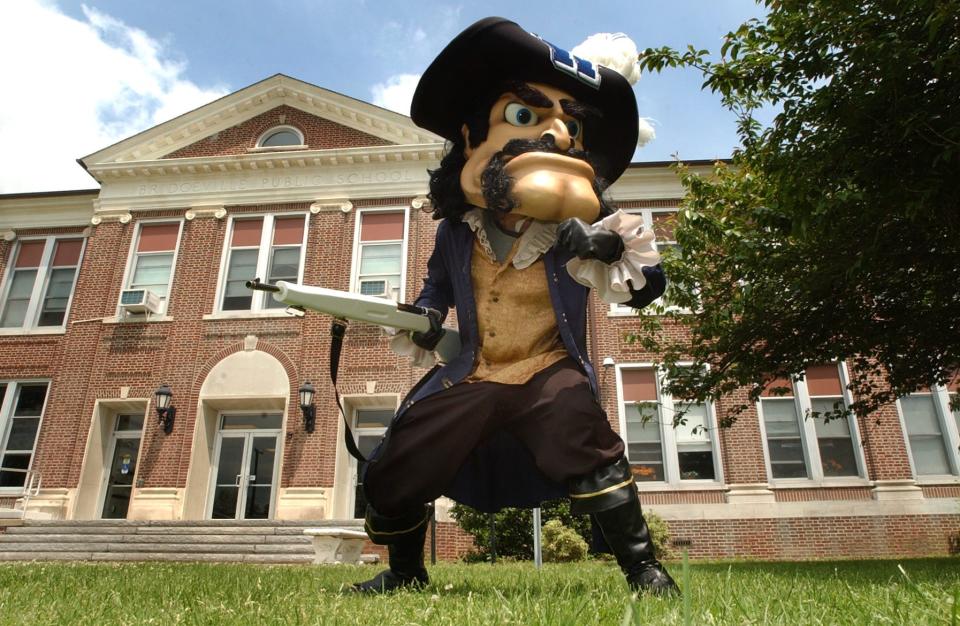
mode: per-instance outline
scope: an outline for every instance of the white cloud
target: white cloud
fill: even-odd
[[[640,117],[638,127],[638,147],[642,147],[644,146],[656,138],[656,133],[652,123],[656,123],[652,118]]]
[[[371,89],[373,97],[373,104],[404,114],[409,115],[412,98],[421,76],[420,74],[397,74],[389,77],[386,81],[374,85]]]
[[[83,7],[84,21],[64,15],[53,3],[43,0],[20,0],[0,3],[0,58],[5,59],[0,74],[6,93],[0,101],[0,193],[7,193],[96,187],[95,181],[76,163],[77,159],[228,93],[224,86],[202,87],[184,78],[185,64],[172,60],[164,44],[145,33],[93,8]]]

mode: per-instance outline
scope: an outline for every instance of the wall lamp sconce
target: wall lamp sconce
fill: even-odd
[[[603,359],[602,363],[603,367],[607,368],[611,367],[615,365],[615,361],[613,357],[608,356]]]
[[[164,384],[155,391],[155,405],[159,422],[162,426],[165,434],[170,435],[173,428],[176,412],[176,408],[171,404],[173,394],[171,389],[168,385]]]
[[[314,405],[315,389],[310,382],[304,382],[298,390],[300,407],[303,414],[304,422],[304,429],[307,433],[311,433],[315,431],[316,410]]]

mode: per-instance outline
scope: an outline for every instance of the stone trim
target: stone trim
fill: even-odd
[[[221,221],[227,214],[227,210],[221,205],[217,206],[199,206],[190,208],[185,212],[184,216],[187,221],[191,221],[198,217],[212,217]]]
[[[134,218],[128,209],[114,209],[112,210],[100,210],[91,218],[90,223],[95,226],[105,222],[117,221],[122,224],[127,224]]]
[[[924,500],[852,500],[756,503],[696,504],[673,504],[655,505],[651,508],[664,519],[675,520],[714,519],[718,520],[755,519],[815,518],[830,517],[868,517],[914,515],[959,515],[956,504],[952,499],[940,498]]]
[[[880,480],[874,481],[874,486],[872,492],[873,499],[877,501],[898,501],[923,500],[924,496],[922,488],[912,479],[898,479],[894,480]]]
[[[339,211],[343,213],[349,213],[354,207],[353,203],[347,199],[318,199],[311,204],[309,209],[310,213],[315,215],[321,212]]]

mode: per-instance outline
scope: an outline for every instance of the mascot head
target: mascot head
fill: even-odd
[[[512,214],[555,223],[574,216],[590,223],[610,212],[602,192],[624,172],[637,145],[638,121],[635,99],[631,85],[619,72],[585,61],[502,18],[486,18],[465,29],[440,54],[422,76],[412,101],[411,116],[415,123],[447,139],[451,143],[439,169],[431,171],[430,190],[435,218],[459,217],[472,206],[483,207],[503,215]]]

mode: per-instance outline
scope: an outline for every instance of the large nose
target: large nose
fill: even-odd
[[[554,138],[555,143],[559,149],[566,151],[571,147],[571,139],[565,122],[561,119],[553,117],[548,128],[543,131],[541,138],[549,134]]]

